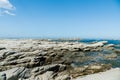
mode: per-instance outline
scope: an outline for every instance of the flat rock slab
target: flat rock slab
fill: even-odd
[[[116,68],[114,69],[108,70],[108,71],[95,74],[87,75],[88,76],[79,77],[75,79],[72,80],[120,80],[120,68]]]

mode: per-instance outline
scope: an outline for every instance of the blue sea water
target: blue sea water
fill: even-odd
[[[101,39],[81,39],[83,40],[79,40],[79,42],[83,42],[88,43],[99,41],[108,41],[108,44],[113,44],[117,45],[120,44],[120,40],[113,40]]]
[[[74,40],[70,39],[72,40],[67,39],[69,40],[65,39],[52,39],[53,41],[62,42],[67,42],[65,41],[74,42],[81,42],[88,43],[101,41],[108,41],[108,44],[116,44],[114,45],[120,44],[120,40],[116,40],[106,39],[82,39],[78,40],[80,39],[76,40],[72,39]]]

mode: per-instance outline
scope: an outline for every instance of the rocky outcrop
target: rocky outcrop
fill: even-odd
[[[77,77],[87,75],[105,71],[110,69],[111,67],[111,65],[94,62],[99,55],[93,56],[93,53],[96,52],[100,52],[104,50],[109,50],[107,49],[115,46],[111,45],[104,45],[108,42],[104,41],[91,43],[69,42],[58,42],[46,40],[34,40],[30,39],[24,40],[9,40],[5,39],[7,40],[0,40],[0,80],[71,80]],[[114,51],[114,54],[110,53],[110,54],[101,55],[100,57],[107,59],[112,59],[117,58],[118,52],[120,51]]]
[[[20,78],[25,78],[30,77],[30,73],[29,73],[28,69],[27,69],[23,67],[16,67],[18,68],[14,68],[6,71],[0,72],[1,78],[0,76],[1,80],[18,80]],[[28,74],[27,76],[25,75]]]

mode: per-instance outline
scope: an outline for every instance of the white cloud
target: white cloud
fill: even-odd
[[[4,14],[6,14],[14,16],[16,15],[12,13],[7,10],[2,13]]]
[[[15,10],[15,7],[11,4],[9,0],[0,0],[0,15],[2,15],[6,14],[14,16],[16,14],[14,14],[9,11]]]

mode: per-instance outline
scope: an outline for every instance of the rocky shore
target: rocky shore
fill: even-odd
[[[89,80],[87,79],[82,79],[81,77],[88,75],[107,71],[114,67],[114,63],[116,65],[114,62],[110,62],[108,61],[112,61],[117,60],[120,54],[120,50],[115,48],[115,45],[113,44],[107,44],[107,41],[103,41],[91,43],[70,42],[59,42],[47,40],[31,39],[2,39],[4,40],[0,40],[0,80]],[[99,80],[100,79],[96,79],[95,77],[95,80]],[[90,80],[93,80],[94,78],[93,79]]]

